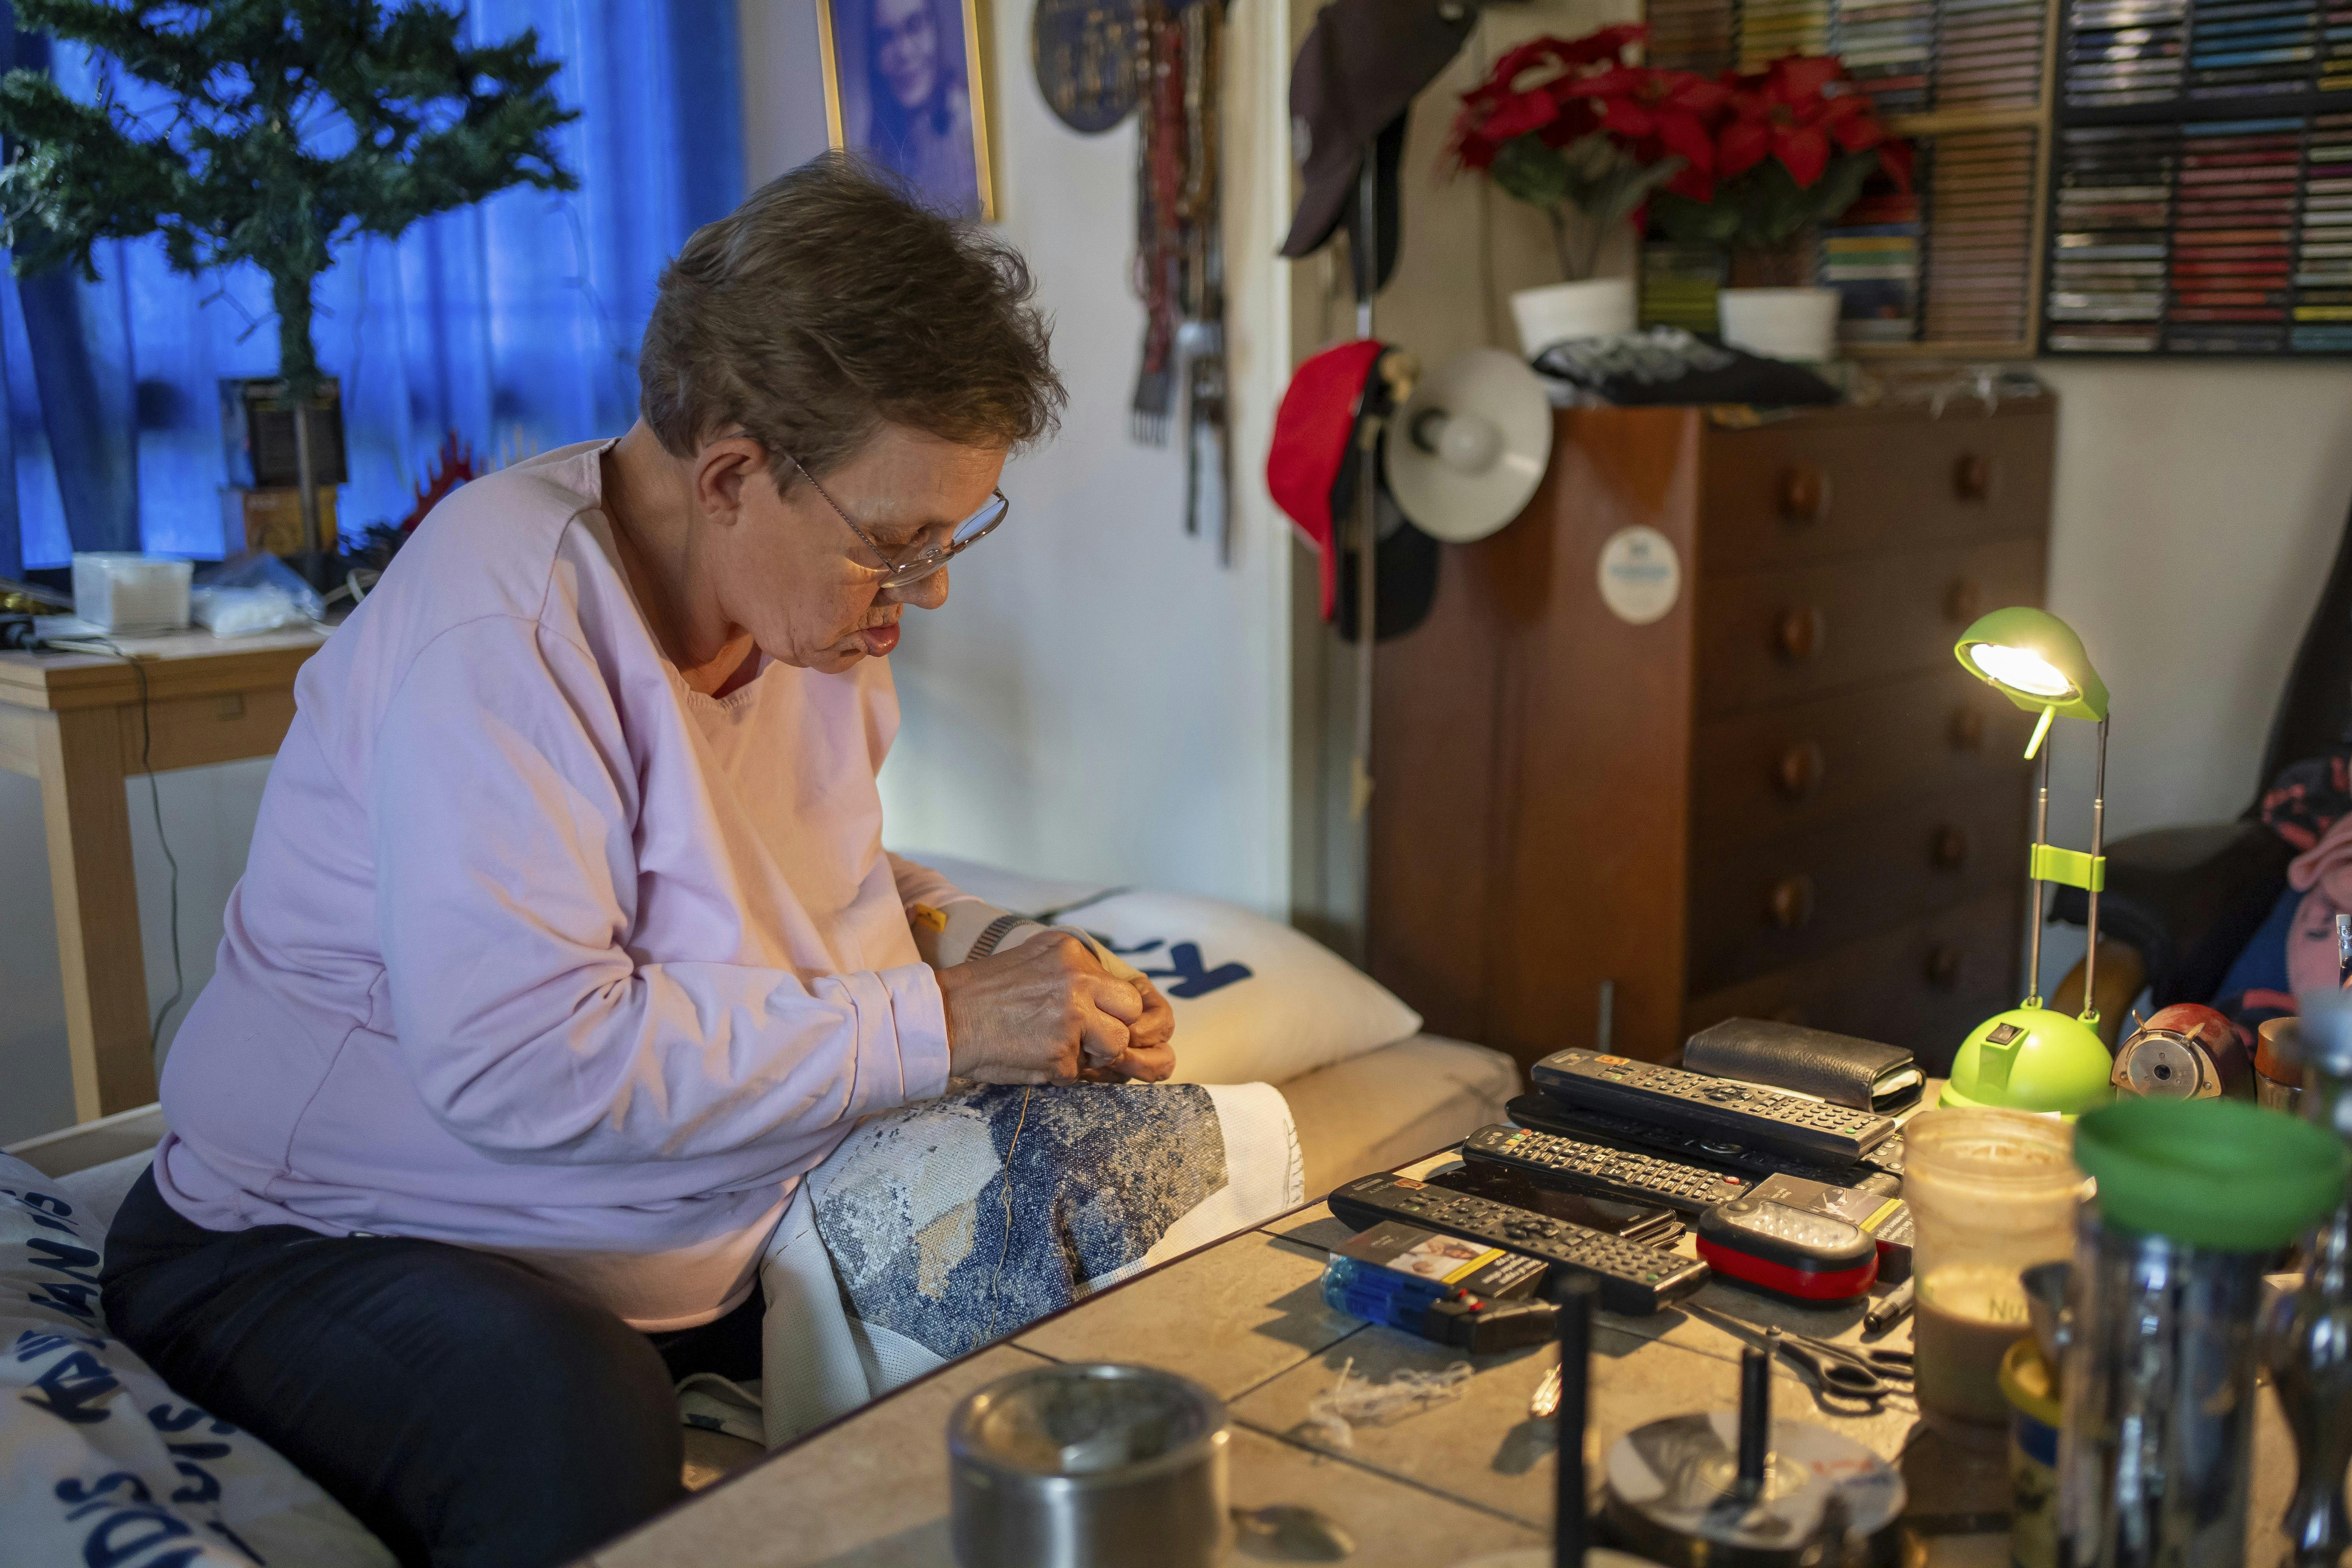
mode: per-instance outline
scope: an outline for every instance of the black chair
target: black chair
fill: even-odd
[[[2210,1001],[2231,965],[2284,894],[2294,850],[2258,819],[2262,793],[2287,764],[2321,755],[2345,740],[2352,715],[2352,523],[2348,526],[2298,650],[2262,758],[2252,802],[2231,822],[2150,830],[2108,845],[2106,886],[2101,900],[2100,1011],[2110,1045],[2139,984],[2127,962],[2109,976],[2110,942],[2136,951],[2154,1005]],[[2051,908],[2051,920],[2083,926],[2087,917],[2084,892],[2061,886]],[[2060,989],[2080,1005],[2080,966]]]

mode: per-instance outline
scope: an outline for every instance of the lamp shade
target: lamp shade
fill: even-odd
[[[2090,663],[2080,638],[2064,622],[2045,611],[2032,606],[2013,606],[1986,614],[1969,627],[1955,646],[1955,654],[1962,667],[2005,695],[2021,710],[2093,721],[2104,720],[2108,713],[2109,693]]]

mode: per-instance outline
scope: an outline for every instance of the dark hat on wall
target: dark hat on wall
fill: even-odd
[[[1404,139],[1406,111],[1414,95],[1437,76],[1461,49],[1475,23],[1475,7],[1452,0],[1335,0],[1322,8],[1294,64],[1289,90],[1295,157],[1301,167],[1305,188],[1281,255],[1303,258],[1325,244],[1344,219],[1354,232],[1360,218],[1357,197],[1363,156],[1374,149],[1381,281],[1393,269],[1398,226],[1397,168]]]

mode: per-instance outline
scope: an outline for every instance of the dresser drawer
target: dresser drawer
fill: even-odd
[[[1691,835],[1701,853],[1715,845],[1746,842],[1833,825],[1906,797],[1957,786],[1990,789],[2021,788],[2030,766],[2021,759],[2033,720],[1986,685],[1951,663],[1942,671],[1701,723],[1694,739]]]
[[[1690,864],[1686,992],[1698,995],[1803,961],[1891,925],[2021,885],[2026,858],[2027,790],[2021,776],[1995,787],[1945,789],[1829,828],[1695,855]]]
[[[1703,448],[1699,571],[1717,574],[1885,549],[2042,533],[2048,522],[2054,444],[2054,408],[2042,405],[2012,405],[1989,417],[1971,401],[1939,419],[1881,410],[1808,416],[1746,431],[1709,430]]]
[[[1959,633],[1987,610],[2040,602],[2043,579],[2044,542],[2037,536],[1953,549],[1915,551],[1704,580],[1697,585],[1697,710],[1702,718],[1725,715],[1898,677],[1956,668],[1951,649]]]
[[[1778,1019],[1910,1048],[1931,1077],[1944,1072],[1966,1035],[1988,1016],[2016,1005],[2020,996],[2019,952],[2023,899],[2021,888],[2015,896],[1983,899],[1871,935],[1801,963],[1695,998],[1685,1010],[1685,1037],[1730,1016]]]

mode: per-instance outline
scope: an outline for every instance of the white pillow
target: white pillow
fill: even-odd
[[[261,1441],[188,1404],[103,1327],[96,1287],[104,1231],[94,1216],[21,1161],[0,1154],[0,1559],[9,1563],[138,1563],[143,1568],[251,1568],[257,1562],[309,1568],[391,1568],[393,1555],[324,1492]]]
[[[1176,1019],[1177,1081],[1222,1084],[1261,1082],[1280,1085],[1319,1068],[1360,1056],[1420,1032],[1421,1017],[1377,983],[1306,935],[1234,905],[1203,898],[1149,891],[1114,891],[1068,908],[1093,890],[1087,884],[1047,881],[946,857],[914,855],[963,889],[1003,907],[1028,913],[1056,911],[1056,922],[1085,927],[1150,975],[1171,1002]]]

